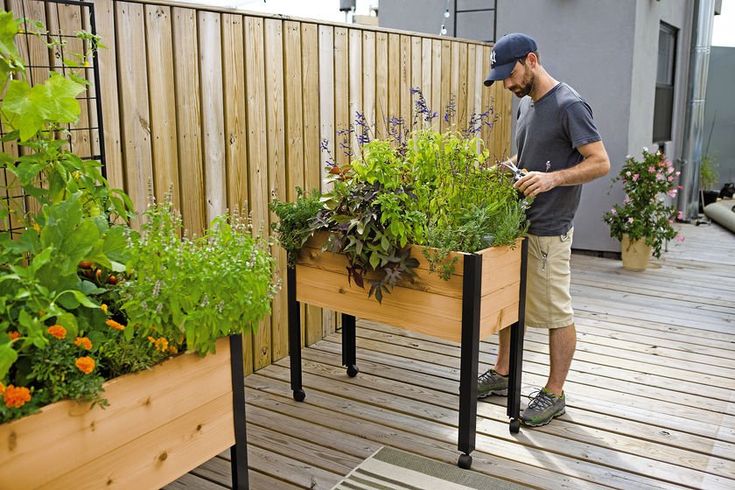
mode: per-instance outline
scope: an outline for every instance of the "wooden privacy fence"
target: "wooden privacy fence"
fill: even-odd
[[[325,157],[319,142],[326,138],[335,149],[339,129],[348,127],[358,110],[382,132],[389,115],[412,119],[413,102],[410,87],[420,87],[430,107],[439,112],[455,97],[458,122],[491,106],[499,118],[493,129],[485,128],[481,134],[495,159],[509,156],[511,97],[498,83],[488,90],[481,84],[489,69],[490,44],[367,27],[324,23],[171,2],[94,0],[97,31],[107,48],[99,52],[107,174],[112,186],[125,188],[139,212],[145,208],[149,181],[159,200],[172,185],[174,204],[181,210],[185,226],[190,233],[200,233],[211,219],[228,209],[244,206],[252,215],[254,225],[267,233],[274,217],[267,207],[273,193],[281,199],[294,199],[296,185],[306,189],[320,188]],[[258,369],[287,355],[287,313],[285,289],[275,298],[273,314],[247,342],[246,370]],[[43,9],[36,0],[4,0],[11,9],[26,4],[26,15],[48,23],[60,18],[67,29],[78,30],[88,24],[78,7],[61,6]],[[304,339],[311,344],[334,327],[334,315],[323,316],[319,308],[306,308]],[[275,249],[281,278],[285,278],[285,252]],[[336,150],[338,163],[348,158]],[[445,127],[443,117],[433,123]]]

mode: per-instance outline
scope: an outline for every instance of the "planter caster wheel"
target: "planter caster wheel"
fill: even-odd
[[[519,419],[512,418],[509,424],[509,427],[510,433],[515,434],[519,433],[521,423]]]
[[[305,400],[306,396],[306,395],[303,389],[298,389],[300,390],[294,390],[293,393],[293,397],[295,401],[301,402]]]
[[[349,365],[346,370],[348,376],[350,377],[354,377],[359,373],[359,369],[354,365]]]
[[[468,454],[461,454],[458,459],[457,465],[461,468],[464,469],[470,469],[472,464],[472,457]]]

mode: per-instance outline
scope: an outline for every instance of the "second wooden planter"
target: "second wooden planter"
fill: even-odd
[[[245,441],[244,397],[241,359],[232,364],[230,338],[218,340],[216,354],[202,358],[195,354],[184,354],[164,362],[146,371],[119,377],[106,383],[104,395],[110,405],[104,409],[70,401],[58,402],[43,408],[39,413],[0,425],[0,489],[89,489],[114,488],[157,489],[185,474],[228,448],[233,447],[234,488],[247,488],[247,467]],[[242,340],[238,335],[234,352],[242,353]],[[235,447],[237,431],[240,445]],[[232,377],[239,367],[239,375]]]

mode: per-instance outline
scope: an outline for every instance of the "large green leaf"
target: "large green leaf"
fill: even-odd
[[[43,106],[45,102],[41,89],[32,88],[25,80],[10,80],[8,86],[2,106],[3,111],[7,116],[12,126],[16,129],[20,131],[20,137],[21,141],[26,141],[36,134],[44,126]]]
[[[55,122],[70,123],[76,122],[81,112],[79,103],[76,98],[80,94],[85,90],[84,86],[55,72],[51,72],[50,78],[44,83],[47,98],[46,102],[47,118]]]
[[[9,342],[4,344],[0,344],[0,380],[5,378],[10,368],[17,359],[18,355],[17,351],[12,348],[12,343]]]

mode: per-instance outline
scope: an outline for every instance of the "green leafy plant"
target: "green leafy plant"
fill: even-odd
[[[145,213],[146,221],[139,237],[132,237],[130,245],[132,256],[126,267],[130,277],[120,287],[121,308],[127,318],[125,337],[130,338],[140,331],[143,335],[164,338],[169,343],[181,346],[185,340],[187,349],[203,354],[213,352],[217,338],[235,333],[244,333],[256,328],[259,321],[270,312],[271,301],[279,286],[271,281],[275,263],[269,252],[269,244],[264,240],[253,236],[250,221],[236,212],[216,218],[202,237],[191,239],[184,237],[181,217],[171,208],[170,196],[161,203],[151,202]]]
[[[700,163],[699,184],[700,190],[715,190],[719,182],[719,174],[715,160],[711,155],[705,154],[702,158]]]
[[[362,114],[357,113],[354,126],[339,133],[348,140],[341,143],[342,148],[351,148],[349,138],[357,138],[358,154],[348,153],[350,164],[338,165],[332,156],[327,162],[328,179],[331,190],[322,196],[323,208],[313,217],[315,198],[309,204],[301,194],[295,204],[278,203],[288,210],[309,210],[301,221],[292,220],[276,227],[282,242],[295,250],[315,231],[328,230],[327,250],[348,256],[348,278],[361,288],[369,284],[368,294],[380,301],[398,282],[413,279],[418,260],[410,254],[410,245],[423,245],[431,248],[424,251],[432,267],[448,279],[454,264],[448,257],[450,251],[475,252],[491,246],[511,245],[525,233],[525,203],[512,187],[512,178],[494,167],[477,133],[485,125],[492,125],[494,116],[491,110],[472,117],[468,128],[460,131],[452,123],[448,130],[441,132],[431,128],[432,120],[439,115],[429,109],[423,96],[417,88],[411,91],[416,97],[416,117],[410,130],[400,118],[389,118],[386,138],[378,139]],[[451,123],[455,109],[451,102],[444,115],[446,121]],[[322,141],[322,149],[328,151],[328,143]],[[293,241],[291,236],[299,236],[300,244]]]
[[[310,194],[306,194],[301,188],[297,186],[297,199],[293,202],[282,202],[274,197],[270,205],[271,210],[280,218],[272,224],[272,230],[278,235],[281,246],[287,251],[288,264],[291,268],[295,265],[298,252],[312,234],[312,229],[310,224],[322,207],[319,191],[313,190]]]
[[[604,214],[603,220],[609,225],[611,237],[622,240],[623,234],[627,234],[632,241],[644,239],[646,244],[652,247],[652,252],[655,257],[660,258],[664,241],[677,238],[677,232],[673,226],[673,220],[677,215],[675,206],[667,204],[666,197],[674,198],[678,193],[677,179],[679,174],[661,152],[651,153],[644,149],[641,160],[629,155],[618,176],[612,182],[622,181],[625,194],[624,204],[615,204],[611,210]]]

